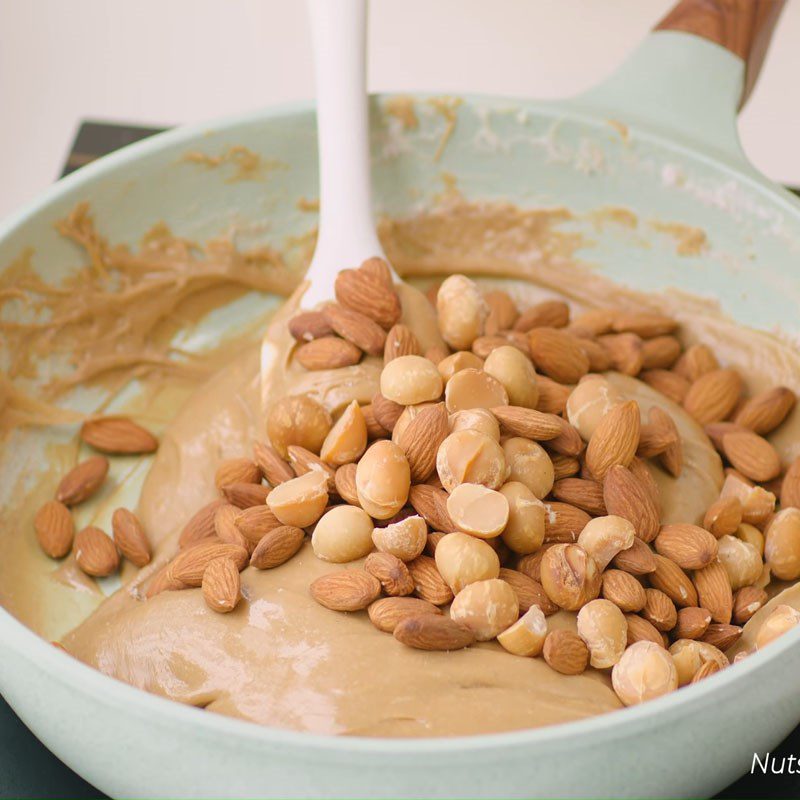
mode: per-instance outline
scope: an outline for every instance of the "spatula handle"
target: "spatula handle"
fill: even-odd
[[[656,25],[655,30],[678,31],[693,34],[720,45],[744,60],[747,66],[745,84],[741,101],[742,105],[752,90],[763,62],[777,20],[785,4],[785,0],[682,0]]]

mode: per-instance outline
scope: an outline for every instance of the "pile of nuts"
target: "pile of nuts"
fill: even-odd
[[[336,564],[361,563],[316,579],[309,590],[319,604],[338,612],[366,612],[377,629],[416,649],[452,651],[494,639],[512,655],[539,657],[560,674],[579,675],[589,666],[611,671],[612,687],[626,706],[650,699],[705,677],[730,664],[724,652],[738,641],[744,624],[766,603],[770,577],[791,581],[800,578],[800,459],[785,469],[766,436],[781,424],[796,404],[793,391],[779,386],[747,399],[738,372],[721,366],[702,343],[683,348],[674,319],[660,314],[598,309],[574,317],[562,300],[548,300],[521,311],[505,291],[482,292],[470,278],[454,274],[429,293],[446,347],[423,351],[413,331],[401,322],[403,309],[386,263],[377,258],[337,276],[335,303],[296,315],[289,323],[296,361],[307,370],[351,367],[365,358],[383,358],[380,389],[368,405],[353,401],[335,417],[310,395],[283,396],[268,412],[268,443],[257,442],[252,457],[222,462],[215,479],[223,497],[199,510],[181,532],[178,554],[150,580],[146,595],[200,585],[211,609],[230,612],[240,597],[238,572],[248,565],[265,570],[281,565],[300,550],[308,533],[316,557]],[[648,463],[677,477],[683,470],[682,440],[668,408],[680,405],[701,425],[727,465],[723,489],[702,520],[662,525],[659,490]],[[620,396],[603,373],[610,370],[639,378],[665,397],[644,416],[636,402]],[[800,612],[778,605],[762,626],[755,646],[761,647],[800,621]],[[548,628],[548,617],[559,611],[573,612],[576,630]]]

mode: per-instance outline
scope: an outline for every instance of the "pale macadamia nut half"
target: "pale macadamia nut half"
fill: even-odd
[[[267,506],[282,524],[303,528],[313,524],[321,517],[328,502],[328,475],[320,470],[313,469],[299,477],[286,481],[273,489],[267,497]]]
[[[379,440],[372,444],[358,463],[356,471],[356,489],[360,506],[374,519],[389,519],[399,512],[407,502],[410,486],[410,466],[404,453],[397,445],[388,440]],[[395,359],[392,364],[401,359]]]
[[[447,382],[458,372],[465,369],[483,369],[484,360],[470,351],[459,351],[446,357],[439,362],[437,367],[444,381]]]
[[[364,416],[358,402],[354,400],[347,407],[328,433],[321,447],[320,456],[322,460],[334,466],[339,466],[357,461],[366,450],[367,442],[367,428]]]
[[[768,525],[765,535],[765,561],[770,568],[774,576],[782,580],[795,580],[800,578],[800,508],[787,508],[778,512]]]
[[[440,286],[437,295],[438,326],[443,340],[455,350],[469,350],[474,340],[483,334],[488,308],[476,283],[464,275],[456,274],[448,277]]]
[[[544,505],[525,484],[517,481],[509,481],[498,490],[506,497],[509,505],[509,516],[507,524],[502,534],[502,538],[505,543],[513,552],[523,555],[536,552],[542,545],[545,533],[545,519],[546,509]]]
[[[542,499],[546,497],[552,489],[555,478],[553,463],[545,449],[537,443],[521,437],[512,437],[505,440],[502,445],[508,470],[508,480],[521,482],[529,488],[537,498]]]
[[[287,456],[288,445],[298,445],[317,455],[333,423],[330,414],[320,403],[305,395],[292,395],[278,399],[269,410],[267,417],[267,433],[272,445],[285,460]]]
[[[501,382],[482,370],[466,368],[456,373],[449,379],[445,388],[445,401],[447,409],[450,413],[462,410],[477,408],[493,408],[499,406],[508,405],[509,399],[506,390]]]
[[[731,586],[734,591],[745,586],[752,585],[760,577],[763,567],[762,558],[755,546],[731,535],[725,535],[718,540],[718,558],[727,571]]]
[[[447,510],[453,522],[460,531],[485,539],[493,538],[499,535],[507,524],[509,513],[508,501],[505,496],[498,492],[479,484],[463,483],[456,487],[447,499]]]
[[[762,648],[800,623],[800,612],[787,604],[780,604],[775,606],[763,622],[757,633],[755,644],[757,649]]]
[[[541,655],[548,630],[547,622],[543,612],[538,605],[533,605],[528,610],[518,621],[497,636],[497,640],[505,650],[515,655],[526,657],[533,657]]]
[[[515,347],[509,345],[499,347],[493,350],[486,359],[483,369],[503,385],[508,395],[508,401],[511,405],[528,408],[535,409],[539,399],[539,392],[536,372],[531,360]]]
[[[443,380],[436,366],[429,359],[416,355],[409,355],[395,358],[383,367],[380,379],[380,391],[384,398],[405,406],[438,400],[443,391]]]
[[[476,430],[461,430],[446,437],[438,449],[436,462],[438,475],[443,487],[450,492],[462,483],[472,483],[481,484],[492,489],[497,489],[505,482],[507,474],[506,460],[504,451],[494,439]]]
[[[620,660],[626,648],[627,640],[627,624],[624,614],[614,603],[605,599],[595,599],[586,604],[577,613],[577,631],[589,649],[591,666],[600,669],[612,667]]]
[[[500,437],[500,428],[498,420],[490,410],[483,408],[473,408],[459,411],[449,415],[449,429],[451,434],[463,430],[473,430],[486,435],[499,443]]]

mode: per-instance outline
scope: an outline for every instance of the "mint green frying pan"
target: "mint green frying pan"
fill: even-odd
[[[573,228],[593,243],[578,255],[612,278],[642,291],[676,287],[717,299],[725,313],[752,327],[798,333],[800,203],[755,172],[741,153],[735,127],[737,107],[754,74],[780,3],[685,1],[607,83],[573,100],[551,103],[491,97],[464,97],[452,136],[436,160],[446,121],[425,101],[418,102],[420,127],[399,132],[381,97],[374,99],[374,182],[381,212],[404,215],[441,190],[441,172],[452,173],[468,198],[501,198],[524,206],[563,205],[578,213]],[[607,716],[550,728],[479,737],[430,740],[331,738],[270,729],[184,707],[118,683],[70,659],[0,610],[0,689],[19,715],[53,752],[100,789],[116,797],[466,796],[707,796],[749,769],[754,751],[771,750],[800,720],[800,632],[788,634],[765,651],[699,684],[654,702]],[[52,280],[78,267],[81,255],[54,232],[52,225],[80,201],[90,201],[101,230],[113,241],[135,243],[154,221],[165,220],[177,233],[202,241],[237,225],[270,222],[261,239],[277,245],[311,227],[310,217],[297,211],[297,199],[316,196],[316,148],[312,107],[273,108],[238,118],[163,134],[85,167],[0,226],[0,264],[33,245],[35,268]],[[642,225],[636,245],[612,226],[594,228],[586,215],[601,206],[629,206],[644,219],[668,220],[704,228],[710,237],[707,254],[679,256],[661,233]],[[238,144],[289,166],[270,175],[267,182],[229,182],[225,168],[207,171],[182,160],[188,150],[217,154]],[[0,456],[0,506],[4,505],[27,456],[42,458],[46,436],[27,432]],[[264,305],[264,297],[252,295],[206,320],[191,341],[198,348]],[[55,632],[63,622],[63,609],[47,608]],[[89,395],[74,401],[90,410],[99,400]]]

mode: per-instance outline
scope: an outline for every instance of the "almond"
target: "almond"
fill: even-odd
[[[766,604],[768,597],[764,589],[753,586],[744,587],[737,592],[734,598],[732,617],[735,624],[740,625],[745,625],[752,617],[757,612]]]
[[[800,507],[800,457],[789,466],[783,479],[780,492],[781,503],[784,508],[789,507]]]
[[[215,474],[215,485],[219,490],[224,486],[236,483],[245,483],[260,484],[262,477],[261,469],[252,461],[246,458],[234,458],[222,461],[218,467]]]
[[[401,316],[401,305],[399,297],[391,284],[385,278],[365,269],[346,269],[339,271],[335,281],[335,293],[337,301],[344,307],[360,312],[387,330],[399,321]]]
[[[162,568],[157,571],[148,582],[147,588],[145,592],[145,597],[149,599],[164,591],[175,591],[188,588],[185,584],[171,577],[169,573],[169,564],[165,564]]]
[[[295,352],[296,359],[302,366],[311,371],[336,369],[356,365],[361,359],[362,351],[352,343],[343,339],[331,336],[316,339],[299,346]]]
[[[267,505],[251,507],[240,512],[235,519],[235,524],[237,528],[248,541],[257,543],[269,532],[283,525]]]
[[[372,399],[372,408],[376,421],[387,431],[392,432],[398,420],[405,409],[406,408],[402,405],[386,398],[380,393],[376,393]]]
[[[510,585],[517,597],[520,614],[524,614],[533,606],[538,606],[546,617],[558,611],[558,607],[547,595],[541,584],[523,572],[502,567],[499,572],[499,578]]]
[[[639,641],[650,641],[662,647],[665,646],[663,635],[649,622],[642,617],[636,614],[625,614],[627,625],[627,646]]]
[[[582,453],[584,449],[584,443],[577,429],[566,420],[556,416],[561,429],[559,435],[552,439],[542,442],[548,452],[574,457]]]
[[[577,541],[579,535],[591,517],[584,511],[569,504],[560,502],[550,502],[545,504],[545,542],[552,543],[573,543]]]
[[[306,342],[322,337],[329,336],[333,333],[333,329],[322,311],[308,311],[296,314],[288,323],[288,329],[290,333],[297,341]]]
[[[581,347],[578,339],[565,331],[551,327],[536,327],[529,333],[529,343],[532,359],[537,369],[559,383],[574,384],[589,371],[589,359]]]
[[[611,332],[614,320],[619,313],[618,309],[608,308],[598,308],[584,312],[574,319],[570,327],[570,331],[577,332],[584,336],[593,337]]]
[[[640,539],[637,538],[631,547],[618,553],[611,562],[614,567],[624,571],[632,575],[646,575],[656,571],[656,565],[655,556],[649,546]]]
[[[40,507],[34,518],[34,527],[38,541],[43,551],[52,558],[58,559],[67,555],[72,547],[74,535],[74,524],[69,510],[66,505],[56,500],[50,500]]]
[[[734,418],[734,422],[751,430],[757,434],[764,436],[776,429],[785,419],[795,406],[796,396],[792,390],[786,387],[779,386],[762,392],[747,400],[741,405]]]
[[[393,290],[393,281],[391,269],[385,259],[376,256],[366,259],[359,267],[359,271],[368,275],[379,282],[384,286]]]
[[[319,604],[329,609],[337,611],[358,611],[366,608],[379,597],[381,589],[379,581],[373,576],[363,570],[347,569],[317,578],[310,586],[311,595]]]
[[[539,397],[536,410],[544,413],[563,414],[566,409],[566,404],[573,387],[563,385],[543,375],[537,375],[537,383],[539,390]]]
[[[411,486],[409,493],[409,501],[414,509],[426,522],[432,529],[447,533],[457,530],[447,510],[447,492],[424,483]]]
[[[402,560],[391,553],[375,552],[368,555],[364,564],[364,569],[379,580],[384,592],[388,595],[395,597],[410,595],[414,591],[415,585],[408,568]]]
[[[283,564],[293,557],[303,545],[305,533],[302,529],[292,526],[280,526],[265,533],[256,546],[250,558],[250,565],[258,569],[263,570],[274,568]]]
[[[241,509],[231,504],[223,504],[216,509],[214,520],[214,526],[216,534],[220,541],[238,545],[246,549],[250,552],[254,549],[255,543],[250,541],[240,532],[235,523]]]
[[[146,429],[126,417],[116,416],[90,418],[84,422],[80,431],[80,436],[83,441],[95,449],[105,453],[118,454],[141,454],[154,452],[158,447],[158,439]]]
[[[586,465],[597,480],[603,480],[611,467],[615,465],[628,466],[635,455],[639,443],[640,427],[640,416],[638,404],[634,401],[628,401],[612,407],[600,421],[591,437],[586,452]]]
[[[355,480],[357,467],[356,464],[345,464],[337,469],[334,478],[335,489],[340,498],[350,505],[360,506],[357,493]]]
[[[725,435],[734,432],[747,432],[747,429],[732,422],[723,421],[708,424],[704,427],[704,431],[716,449],[721,453],[723,452],[723,440]]]
[[[660,518],[661,512],[661,500],[659,487],[654,477],[653,472],[644,460],[634,457],[628,468],[634,476],[646,490],[653,503],[657,509]]]
[[[72,506],[80,503],[92,496],[102,485],[106,477],[109,467],[108,459],[103,456],[93,456],[75,465],[62,479],[56,490],[56,500],[67,506]]]
[[[543,653],[546,663],[557,672],[567,675],[577,675],[583,673],[588,665],[589,651],[585,643],[577,634],[565,629],[559,629],[549,632],[545,640]]]
[[[651,586],[663,592],[679,607],[698,606],[698,595],[694,585],[685,572],[676,564],[668,558],[658,554],[654,554],[656,569],[648,575]],[[703,607],[707,607],[704,602]],[[727,573],[725,575],[727,581]]]
[[[417,595],[423,599],[437,606],[443,605],[451,602],[454,596],[452,591],[439,572],[434,559],[428,556],[421,555],[406,565],[411,575]]]
[[[648,425],[641,425],[640,439],[637,455],[642,458],[650,458],[656,456],[667,471],[675,477],[680,475],[683,465],[683,449],[681,437],[671,416],[658,406],[652,406],[649,412]]]
[[[553,465],[555,482],[557,481],[577,475],[580,471],[581,465],[578,459],[574,457],[557,454],[551,454],[551,461]]]
[[[723,652],[729,649],[738,641],[742,634],[743,630],[741,627],[729,624],[711,623],[700,640],[716,647]]]
[[[731,535],[735,533],[742,521],[742,502],[735,496],[719,497],[708,509],[704,517],[703,527],[718,539],[726,535]]]
[[[419,598],[394,596],[376,600],[368,608],[368,615],[371,621],[380,631],[392,633],[400,622],[412,616],[429,615],[442,615],[442,610],[430,603]]]
[[[664,336],[673,332],[677,329],[678,325],[677,321],[665,315],[647,312],[629,313],[622,312],[615,316],[612,325],[612,331],[619,333],[629,332],[636,334],[644,339],[651,339],[657,337]]]
[[[674,562],[683,569],[700,569],[710,564],[717,557],[717,541],[714,536],[704,529],[694,525],[684,523],[663,525],[654,541],[655,548],[658,553]]]
[[[372,442],[379,439],[389,438],[392,433],[379,424],[375,416],[372,404],[368,404],[361,407],[362,413],[367,430],[368,441]]]
[[[647,489],[631,470],[621,465],[614,465],[607,472],[602,489],[606,513],[622,517],[633,524],[638,537],[645,542],[651,542],[659,532],[659,510]]]
[[[428,534],[424,553],[434,558],[438,543],[448,534],[442,532],[432,532]]]
[[[674,604],[670,598],[662,591],[651,588],[645,590],[646,599],[645,605],[641,612],[641,616],[649,622],[658,630],[664,632],[668,631],[675,627],[677,620],[677,612]]]
[[[117,508],[112,515],[112,529],[114,541],[121,554],[137,567],[141,568],[151,561],[151,550],[150,545],[141,522],[134,513],[124,508]]]
[[[276,449],[269,445],[261,442],[256,442],[253,446],[254,460],[264,476],[271,486],[276,486],[295,477],[295,474],[289,465],[280,455]]]
[[[169,573],[171,578],[187,586],[196,587],[201,586],[204,571],[209,563],[216,558],[228,558],[234,561],[238,569],[244,569],[248,562],[248,553],[246,549],[234,544],[213,541],[197,543],[191,547],[181,551],[172,561],[169,566]]]
[[[233,560],[227,557],[222,557],[211,560],[208,564],[203,574],[202,581],[202,593],[208,607],[219,613],[228,613],[235,608],[241,597],[241,587],[239,571]]]
[[[679,609],[677,616],[677,622],[673,632],[674,639],[700,639],[706,631],[711,621],[711,615],[706,609],[694,606]]]
[[[394,637],[403,644],[417,649],[433,651],[450,651],[462,649],[474,643],[474,635],[468,627],[451,619],[447,616],[431,614],[406,616],[394,628]]]
[[[696,344],[689,347],[680,358],[674,368],[676,373],[692,383],[708,373],[719,369],[719,364],[715,356],[707,346],[702,344]]]
[[[664,335],[656,337],[643,342],[641,348],[642,361],[644,369],[669,369],[680,356],[682,349],[680,342],[673,336]]]
[[[512,329],[519,317],[519,313],[515,302],[507,292],[500,290],[493,290],[484,293],[483,298],[488,310],[485,326],[486,333],[492,335],[505,330]]]
[[[697,669],[690,682],[691,684],[695,684],[704,679],[720,671],[721,667],[717,661],[710,660],[705,662]]]
[[[730,369],[718,369],[706,373],[696,380],[690,387],[683,401],[683,405],[687,412],[697,420],[701,425],[705,425],[726,419],[733,410],[738,402],[742,389],[742,380],[738,373]]]
[[[535,328],[564,328],[569,324],[570,314],[569,306],[561,300],[549,300],[538,303],[522,312],[513,326],[514,330],[527,334]]]
[[[217,499],[205,505],[192,516],[183,528],[179,538],[179,548],[183,549],[193,545],[205,539],[215,536],[215,516],[218,508],[226,504],[223,500]]]
[[[406,425],[394,439],[395,442],[405,455],[409,463],[412,483],[421,483],[431,476],[436,468],[436,460],[439,447],[449,434],[448,414],[444,403],[438,403],[432,406],[424,408]]]
[[[758,482],[764,482],[776,477],[780,474],[781,468],[780,458],[774,447],[765,439],[755,433],[749,432],[734,432],[723,435],[723,450],[728,460],[736,469],[747,477]]]
[[[531,409],[514,406],[500,406],[490,409],[499,422],[504,435],[519,436],[537,441],[542,441],[554,439],[562,432],[562,420],[554,414],[547,414]]]
[[[640,337],[632,333],[621,333],[619,334],[609,334],[598,337],[598,341],[606,350],[609,355],[613,369],[626,375],[637,376],[643,368],[644,363],[643,350],[643,343]]]
[[[78,565],[82,571],[88,575],[96,577],[105,577],[117,571],[119,564],[119,556],[112,540],[103,531],[96,527],[90,526],[81,530],[75,535],[73,551]]]
[[[410,328],[402,324],[397,324],[392,327],[386,337],[383,353],[384,357],[384,363],[387,363],[395,358],[407,355],[422,355],[422,350],[418,340]]]
[[[714,622],[727,624],[731,621],[733,601],[731,586],[728,574],[723,564],[716,560],[710,564],[694,573],[694,583],[696,587],[700,605],[709,611]],[[696,602],[688,605],[698,605]]]
[[[556,499],[574,506],[594,516],[604,516],[608,513],[603,496],[603,486],[596,481],[578,478],[566,478],[555,482],[551,493]]]
[[[229,503],[241,509],[245,509],[255,506],[264,505],[267,497],[270,492],[270,488],[259,483],[233,483],[221,487],[222,494]]]
[[[290,445],[287,449],[289,462],[297,478],[313,470],[324,473],[327,479],[327,485],[329,493],[335,491],[335,469],[312,452],[298,445]]]
[[[332,304],[323,309],[326,319],[336,334],[355,345],[359,349],[371,355],[379,355],[383,353],[386,340],[386,333],[381,326],[364,314],[355,310]]]
[[[639,378],[677,404],[682,404],[685,397],[690,387],[689,381],[682,376],[670,371],[661,369],[649,369],[640,373]]]
[[[592,339],[580,338],[580,344],[586,355],[589,360],[590,372],[604,372],[610,369],[612,365],[612,360],[609,351],[599,343]]]
[[[646,599],[645,591],[640,582],[630,574],[618,569],[607,569],[602,576],[602,597],[617,605],[624,612],[639,612],[645,607]]]

